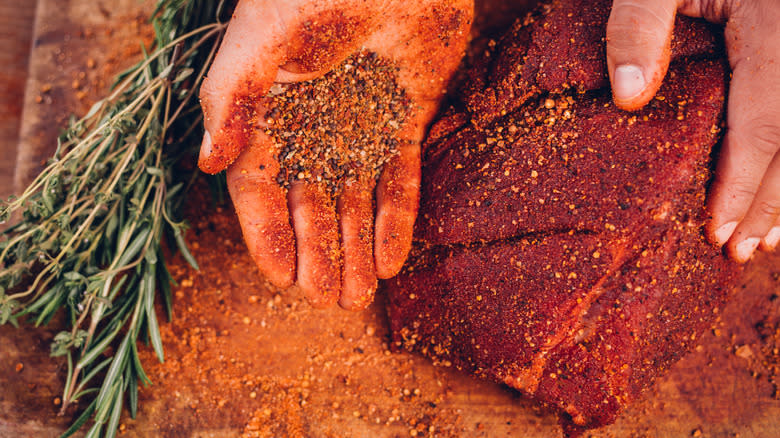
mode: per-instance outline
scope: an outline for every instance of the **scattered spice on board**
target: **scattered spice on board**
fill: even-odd
[[[279,148],[280,171],[276,181],[283,187],[300,180],[325,184],[334,193],[339,192],[345,179],[369,180],[378,178],[385,163],[398,153],[400,142],[396,137],[410,113],[410,100],[396,81],[397,67],[372,52],[362,51],[350,57],[326,76],[310,81],[287,85],[275,85],[271,90],[269,107],[265,116],[266,132]]]
[[[769,298],[769,303],[764,303],[767,314],[753,325],[758,336],[757,342],[752,343],[753,349],[747,344],[734,349],[734,354],[748,361],[751,374],[755,378],[768,380],[772,387],[772,397],[776,400],[780,400],[780,301],[778,293],[773,293]],[[745,354],[747,349],[751,354]]]
[[[166,362],[159,363],[151,346],[139,345],[138,355],[153,385],[139,388],[139,420],[128,420],[127,427],[131,437],[153,428],[157,436],[180,436],[183,430],[194,435],[205,430],[243,438],[276,437],[408,436],[410,429],[418,430],[420,436],[440,438],[474,436],[472,419],[482,414],[462,411],[462,399],[452,389],[472,385],[469,376],[439,371],[421,357],[391,353],[387,340],[390,336],[381,300],[363,312],[325,311],[310,307],[300,289],[278,290],[263,281],[243,242],[241,231],[232,208],[213,207],[207,185],[200,179],[189,196],[186,216],[192,218],[191,251],[203,267],[196,272],[179,253],[169,259],[169,270],[179,285],[173,289],[176,308],[173,321],[159,325],[166,350]],[[513,397],[497,386],[481,387],[482,395],[508,406]],[[514,430],[501,415],[489,424],[496,433],[511,436]],[[545,424],[551,435],[556,429],[555,418],[547,416]]]

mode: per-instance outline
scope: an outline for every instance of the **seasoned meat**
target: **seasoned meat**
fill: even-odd
[[[739,270],[703,238],[704,206],[711,152],[720,137],[728,75],[719,34],[703,22],[679,17],[672,49],[673,61],[663,87],[647,108],[628,114],[613,105],[606,70],[604,39],[609,1],[555,1],[515,24],[484,58],[471,67],[457,103],[432,127],[425,149],[421,206],[414,249],[401,275],[387,282],[390,321],[395,345],[424,353],[438,363],[468,370],[479,376],[507,384],[562,412],[569,432],[613,422],[622,407],[636,397],[693,346],[726,302]]]

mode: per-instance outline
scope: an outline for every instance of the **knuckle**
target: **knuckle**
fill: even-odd
[[[713,195],[719,199],[719,203],[724,205],[737,216],[740,216],[748,210],[754,199],[758,190],[758,183],[748,175],[736,174],[738,175],[732,175],[727,178],[716,175],[714,191]]]
[[[753,20],[767,13],[771,13],[771,9],[774,9],[774,4],[768,8],[763,7],[774,2],[749,1],[729,0],[719,0],[712,3],[722,4],[721,10],[725,17],[732,18],[737,17],[741,19],[747,18]]]
[[[675,8],[663,7],[653,2],[633,1],[615,2],[609,22],[607,33],[620,36],[631,35],[631,41],[645,41],[649,37],[657,39],[660,35],[665,37],[674,18]],[[655,5],[650,7],[651,3]]]
[[[213,77],[206,76],[203,80],[200,87],[199,94],[200,103],[203,107],[207,107],[217,105],[223,105],[224,101],[231,92],[233,84],[226,81],[218,80]]]
[[[217,94],[218,90],[214,80],[210,80],[210,77],[205,77],[202,82],[200,89],[199,94],[202,104],[207,102]]]
[[[758,202],[756,210],[761,215],[769,218],[776,219],[780,214],[780,199],[774,199],[772,200],[762,200]]]
[[[397,181],[401,186],[405,192],[409,193],[411,197],[415,197],[413,196],[420,191],[420,179],[411,177],[408,178],[402,178]]]
[[[745,148],[751,148],[756,154],[756,158],[761,161],[767,161],[777,153],[780,148],[780,124],[775,120],[767,120],[769,117],[761,117],[735,127],[730,128],[733,136],[737,139],[738,147]]]
[[[227,176],[228,184],[236,188],[240,191],[256,190],[259,188],[264,188],[269,186],[273,182],[269,175],[264,173],[253,173],[233,172],[229,172]]]
[[[721,23],[725,22],[728,18],[730,14],[731,4],[736,2],[729,0],[684,0],[680,2],[678,10],[685,15],[702,17],[710,21]]]
[[[757,188],[752,179],[742,176],[738,176],[734,177],[729,186],[730,191],[731,191],[735,198],[746,199],[753,199],[757,192]]]
[[[624,21],[610,23],[607,33],[607,43],[613,48],[626,48],[640,46],[648,46],[655,45],[660,38],[663,42],[664,32],[655,27],[641,24],[639,20],[626,20]]]
[[[207,126],[212,122],[212,118],[218,111],[217,107],[221,105],[225,94],[225,86],[216,80],[207,77],[203,79],[199,92],[199,101],[204,114],[205,121]]]

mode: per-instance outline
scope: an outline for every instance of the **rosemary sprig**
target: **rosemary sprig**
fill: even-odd
[[[63,311],[67,328],[55,336],[50,354],[67,357],[68,371],[63,393],[61,415],[73,403],[89,396],[92,401],[63,436],[71,435],[91,418],[95,421],[86,436],[114,436],[125,399],[134,418],[137,411],[138,384],[150,384],[140,362],[135,341],[149,340],[160,361],[165,359],[154,304],[158,286],[167,312],[171,317],[171,277],[165,265],[161,243],[167,234],[191,264],[198,267],[186,247],[183,236],[186,226],[178,214],[186,192],[185,185],[191,183],[195,171],[176,167],[183,160],[194,161],[193,150],[201,134],[201,116],[195,96],[227,24],[220,20],[223,0],[159,0],[152,19],[156,35],[152,50],[141,62],[120,75],[108,97],[94,104],[85,117],[71,122],[58,141],[57,151],[49,164],[19,197],[0,203],[0,223],[18,215],[22,218],[0,235],[0,324],[17,324],[22,317],[38,326],[49,322],[57,312]],[[109,346],[115,347],[111,356],[104,355]]]

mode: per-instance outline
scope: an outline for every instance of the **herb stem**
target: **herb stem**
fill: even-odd
[[[145,329],[159,360],[163,360],[163,348],[154,306],[157,285],[161,287],[170,316],[170,274],[162,262],[161,239],[166,232],[192,266],[198,266],[187,249],[183,235],[186,225],[179,212],[188,188],[197,174],[190,165],[178,171],[180,160],[194,161],[203,119],[195,97],[228,24],[219,20],[224,0],[159,0],[152,18],[156,34],[152,49],[135,66],[119,76],[111,91],[81,118],[72,120],[58,141],[55,155],[19,197],[0,203],[0,223],[16,212],[21,221],[0,232],[0,325],[27,316],[37,324],[46,323],[60,310],[65,311],[67,328],[55,336],[51,351],[53,356],[66,355],[69,364],[63,390],[61,414],[84,396],[95,397],[62,437],[70,436],[91,417],[94,421],[86,436],[115,435],[126,395],[133,415],[137,410],[137,383],[150,383],[139,361],[136,345],[138,335]],[[96,360],[110,346],[116,347],[108,359]]]

